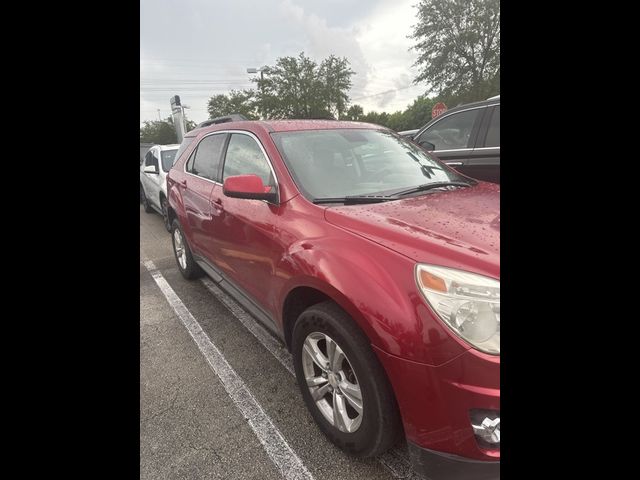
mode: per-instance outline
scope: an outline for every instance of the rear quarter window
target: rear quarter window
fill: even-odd
[[[175,156],[174,165],[178,160],[179,162],[180,158],[184,152],[192,144],[196,137],[185,137],[182,142]]]

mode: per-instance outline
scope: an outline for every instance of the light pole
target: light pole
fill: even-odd
[[[247,73],[251,73],[254,74],[258,72],[260,72],[261,76],[261,82],[264,78],[263,73],[263,69],[261,68],[247,68]]]
[[[262,83],[264,79],[264,77],[263,68],[247,68],[246,71],[250,74],[254,74],[260,72],[261,80],[260,86],[259,90],[261,95],[261,105],[260,103],[261,116],[264,121],[265,117],[265,114],[263,106],[264,99],[263,92]]]

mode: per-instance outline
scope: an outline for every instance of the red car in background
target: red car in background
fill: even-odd
[[[320,429],[339,447],[357,456],[374,456],[391,447],[404,434],[414,468],[432,479],[460,478],[479,479],[499,478],[500,442],[500,288],[499,185],[475,181],[451,169],[412,143],[385,128],[365,123],[308,120],[304,121],[240,121],[199,128],[186,134],[177,160],[167,178],[172,239],[178,267],[185,278],[192,279],[205,272],[249,310],[255,318],[279,335],[291,352],[302,396]]]

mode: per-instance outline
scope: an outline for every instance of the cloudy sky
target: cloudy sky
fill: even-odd
[[[253,88],[247,68],[274,64],[277,57],[298,55],[301,51],[318,62],[331,54],[347,57],[356,73],[352,78],[351,102],[361,104],[366,112],[371,110],[392,112],[403,109],[425,90],[425,85],[411,85],[417,71],[412,66],[417,54],[409,49],[413,42],[407,38],[416,22],[415,0],[141,0],[140,75],[140,121],[158,119],[158,108],[163,119],[170,115],[169,98],[178,93],[184,104],[190,106],[186,116],[197,122],[207,119],[206,103],[210,96],[234,89]]]

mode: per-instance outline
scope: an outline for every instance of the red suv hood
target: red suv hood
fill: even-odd
[[[482,183],[474,187],[445,192],[431,193],[410,198],[382,203],[333,207],[325,209],[325,219],[330,223],[376,242],[418,262],[432,263],[471,271],[499,278],[500,220],[499,185]]]

